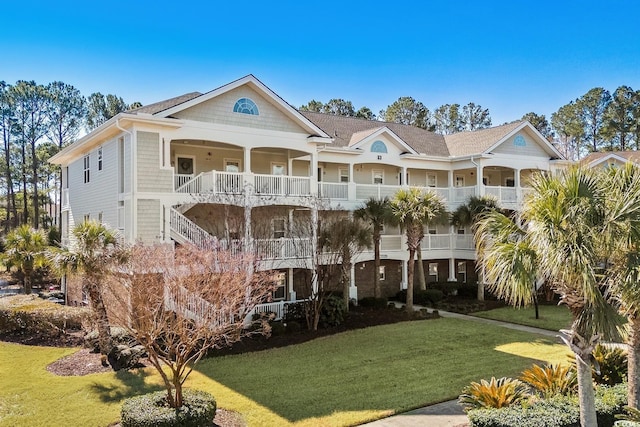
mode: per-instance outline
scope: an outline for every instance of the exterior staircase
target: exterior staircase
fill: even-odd
[[[191,243],[201,248],[210,249],[214,248],[218,246],[218,240],[174,208],[171,208],[170,213],[170,236],[177,242],[182,244]]]

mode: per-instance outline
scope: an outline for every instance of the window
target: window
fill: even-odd
[[[373,180],[373,184],[384,184],[384,172],[381,170],[373,170],[372,173]]]
[[[348,183],[349,181],[349,173],[348,169],[344,168],[340,168],[339,171],[339,182],[344,183]]]
[[[177,169],[178,174],[190,175],[194,173],[194,158],[190,157],[177,157],[176,161],[178,166],[178,171]]]
[[[91,156],[87,155],[83,157],[83,165],[84,183],[89,183],[90,181],[90,157]]]
[[[228,172],[240,172],[240,162],[239,160],[231,159],[225,159],[225,171]]]
[[[251,99],[247,98],[241,98],[234,104],[233,111],[237,113],[252,115],[259,115],[259,111],[257,106]]]
[[[519,147],[525,147],[526,145],[526,141],[522,135],[517,135],[514,139],[514,143],[513,141],[514,146]]]
[[[438,272],[438,263],[429,263],[428,272],[429,276],[433,276],[433,277],[437,282]]]
[[[90,214],[85,214],[83,217],[83,222],[87,222],[90,221]]]
[[[431,187],[433,188],[437,187],[437,178],[435,174],[427,174],[427,187]]]
[[[275,285],[275,289],[272,295],[272,300],[277,301],[285,299],[286,287],[287,280],[285,272],[279,272],[276,277]]]
[[[272,234],[274,239],[284,238],[286,233],[286,222],[284,218],[276,218],[272,219]]]
[[[507,187],[515,187],[515,183],[514,179],[510,178],[507,178],[505,181],[506,188]]]
[[[462,235],[466,234],[465,233],[465,229],[464,228],[460,228],[457,230],[457,234]]]
[[[429,235],[435,235],[437,234],[437,230],[435,229],[429,229],[428,232]]]
[[[377,140],[372,143],[370,151],[372,152],[381,153],[388,153],[387,148],[383,141]]]
[[[277,163],[273,162],[271,163],[272,175],[274,175],[281,176],[286,174],[286,165],[283,163]]]
[[[455,187],[464,187],[464,176],[462,175],[456,175],[455,178],[455,184],[454,182]]]
[[[380,265],[378,275],[379,273],[379,279],[380,281],[384,281],[386,277],[385,266],[381,266]]]
[[[102,171],[103,167],[103,150],[102,146],[100,146],[97,151],[98,169],[98,171]]]
[[[457,272],[459,281],[466,283],[467,274],[466,269],[466,262],[464,261],[460,261],[458,262],[457,263]]]

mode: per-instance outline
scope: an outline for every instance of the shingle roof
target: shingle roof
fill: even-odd
[[[354,134],[362,139],[378,130],[382,127],[387,127],[407,144],[419,153],[423,153],[432,156],[449,157],[449,152],[445,143],[443,136],[423,129],[411,126],[399,124],[326,114],[306,111],[299,112],[334,139],[333,147],[348,147]]]
[[[155,114],[173,107],[188,101],[202,95],[200,92],[192,92],[151,104],[135,109],[128,111],[128,113],[133,113],[137,114],[140,113]]]
[[[444,137],[448,149],[452,156],[462,156],[483,153],[496,143],[518,127],[522,125],[523,121],[517,121],[499,126],[481,130],[460,132],[450,135]]]
[[[595,162],[608,156],[613,155],[626,159],[626,160],[635,162],[640,164],[640,152],[636,151],[608,151],[606,152],[597,152],[591,153],[582,159],[579,163],[587,165]]]

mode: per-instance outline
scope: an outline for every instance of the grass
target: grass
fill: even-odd
[[[534,307],[524,307],[518,308],[510,307],[506,307],[480,312],[472,313],[471,315],[484,318],[497,320],[555,331],[562,329],[568,329],[571,325],[571,315],[566,306],[550,305],[539,305],[539,319],[535,319],[535,311]]]
[[[359,330],[322,338],[299,345],[259,352],[203,360],[187,382],[187,386],[207,390],[216,396],[219,407],[240,412],[250,425],[338,426],[355,424],[457,397],[461,389],[470,382],[493,376],[514,376],[537,360],[556,363],[566,359],[566,347],[542,337],[523,332],[456,319],[440,319],[393,324]],[[118,420],[120,404],[124,398],[159,388],[158,376],[150,369],[129,373],[96,374],[83,377],[57,377],[46,371],[45,365],[75,350],[22,346],[0,342],[0,376],[4,385],[0,388],[0,426],[59,426],[70,425],[103,426]]]

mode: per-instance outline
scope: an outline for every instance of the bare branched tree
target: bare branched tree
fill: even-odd
[[[130,268],[130,280],[126,281],[127,292],[120,294],[127,296],[120,299],[121,305],[129,310],[119,310],[123,315],[119,321],[146,350],[150,361],[162,378],[167,394],[168,405],[175,408],[183,405],[183,386],[194,366],[209,350],[230,345],[250,333],[268,333],[268,326],[262,322],[258,328],[245,328],[245,319],[257,304],[262,303],[273,291],[275,282],[272,273],[255,271],[255,258],[247,253],[232,253],[221,250],[204,250],[191,245],[180,246],[174,252],[170,246],[163,245],[149,246],[137,245],[133,247]]]

